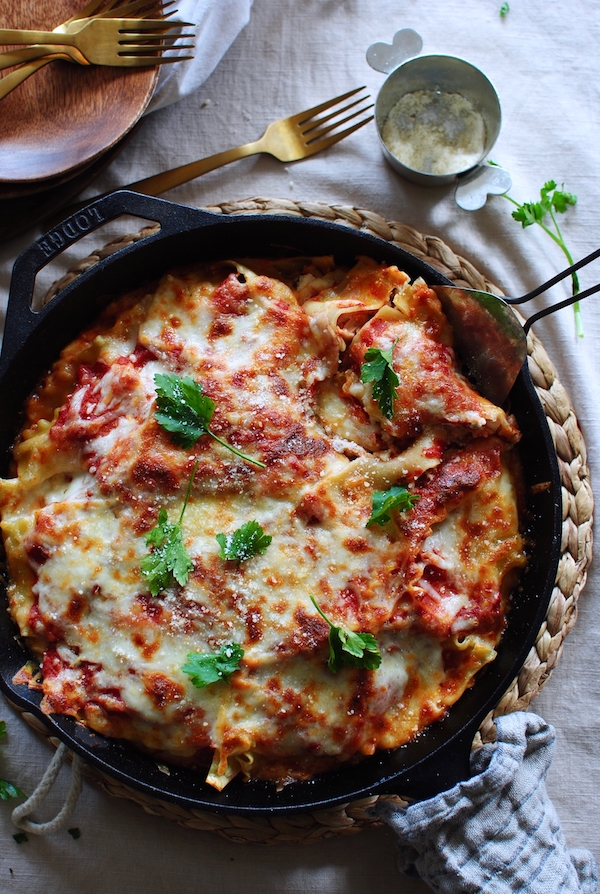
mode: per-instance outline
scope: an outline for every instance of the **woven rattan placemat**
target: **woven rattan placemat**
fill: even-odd
[[[593,499],[583,437],[569,399],[548,356],[539,340],[531,332],[528,337],[528,359],[531,376],[545,411],[556,449],[561,476],[563,513],[561,555],[548,613],[535,642],[519,674],[494,711],[484,722],[478,735],[478,742],[494,738],[494,716],[525,709],[547,680],[560,657],[564,639],[576,621],[578,596],[585,583],[592,552]],[[185,808],[144,795],[88,767],[87,777],[112,795],[133,800],[150,814],[159,815],[190,828],[217,832],[232,841],[254,843],[306,843],[334,835],[348,835],[376,822],[367,814],[377,796],[324,811],[271,818],[252,818],[216,814]],[[205,209],[217,214],[282,214],[324,219],[366,231],[403,248],[425,261],[456,283],[468,287],[502,293],[466,260],[455,253],[439,237],[423,235],[408,225],[385,219],[373,212],[352,207],[259,198],[210,206]],[[45,303],[81,273],[119,249],[154,232],[157,227],[148,227],[109,243],[77,264],[48,291]],[[47,731],[32,715],[23,715],[41,734],[48,737]]]

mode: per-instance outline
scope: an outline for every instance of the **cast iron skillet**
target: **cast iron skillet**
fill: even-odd
[[[494,708],[519,671],[545,616],[558,566],[561,535],[561,493],[557,460],[546,419],[525,364],[511,393],[509,402],[522,432],[522,455],[527,492],[526,523],[531,545],[529,562],[516,591],[497,659],[479,674],[475,683],[450,710],[445,718],[429,727],[416,740],[396,750],[379,753],[353,766],[347,765],[307,782],[294,782],[278,792],[272,784],[234,780],[219,794],[193,772],[172,766],[167,776],[152,759],[125,744],[94,734],[70,717],[46,716],[39,711],[40,694],[13,683],[13,677],[29,657],[8,614],[5,586],[0,594],[0,687],[11,702],[38,717],[50,732],[90,764],[132,788],[184,807],[234,814],[259,815],[322,809],[370,795],[395,793],[425,799],[469,777],[468,759],[472,740],[484,717]],[[64,346],[89,324],[106,301],[180,264],[234,257],[301,254],[334,254],[339,262],[351,264],[359,253],[399,266],[413,278],[420,275],[431,285],[451,284],[440,273],[408,253],[369,234],[314,219],[263,215],[223,217],[123,190],[102,199],[73,215],[30,247],[16,261],[13,272],[0,365],[0,386],[3,404],[0,419],[0,476],[10,475],[9,455],[24,401]],[[34,313],[29,307],[37,271],[66,247],[103,223],[126,213],[161,223],[160,232],[120,250],[80,276],[41,311]]]

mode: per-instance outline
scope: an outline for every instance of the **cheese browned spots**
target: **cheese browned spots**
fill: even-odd
[[[523,560],[517,505],[518,478],[513,447],[519,436],[513,420],[476,393],[458,369],[449,328],[433,291],[394,268],[363,258],[349,271],[326,258],[203,265],[167,273],[158,283],[122,298],[66,350],[26,406],[26,423],[14,452],[16,477],[0,482],[2,528],[11,578],[9,594],[12,615],[41,663],[45,711],[72,715],[105,735],[126,739],[164,759],[202,768],[211,784],[221,789],[237,772],[281,784],[408,741],[458,699],[480,667],[492,660],[504,626],[510,589]],[[155,375],[191,377],[216,404],[210,430],[265,466],[254,466],[205,434],[189,449],[181,448],[156,420]],[[164,508],[171,522],[178,519],[195,464],[194,482],[182,522],[182,538],[193,565],[187,581],[152,595],[139,566],[149,550],[145,538]],[[329,625],[316,611],[311,596],[334,625],[375,636],[382,659],[379,668],[345,667],[333,674],[327,666]],[[370,346],[393,351],[393,365],[399,379],[392,418],[383,416],[360,369]],[[182,668],[190,653],[216,653],[229,642],[245,650],[240,668],[228,679],[197,689]],[[221,558],[216,534],[231,534],[252,519],[272,538],[265,551],[239,563]],[[373,493],[404,485],[418,498],[410,511],[393,513],[388,525],[369,524]]]

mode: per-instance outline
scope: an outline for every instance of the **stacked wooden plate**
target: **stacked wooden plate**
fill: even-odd
[[[6,241],[70,202],[104,169],[123,147],[137,125],[154,92],[158,76],[158,67],[135,69],[77,65],[63,61],[56,61],[43,67],[1,100],[0,157],[0,241]],[[78,12],[87,0],[0,0],[0,21],[3,27],[51,30]],[[0,72],[1,77],[14,69]]]

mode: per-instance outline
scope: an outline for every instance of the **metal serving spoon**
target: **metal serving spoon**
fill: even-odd
[[[456,348],[481,394],[498,405],[502,404],[508,395],[527,356],[527,334],[534,322],[543,317],[600,291],[600,283],[532,315],[522,325],[509,305],[520,305],[532,299],[600,256],[600,248],[593,252],[546,282],[520,298],[500,297],[488,292],[449,286],[437,286],[433,287],[453,328]]]

